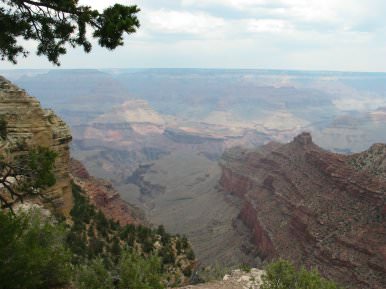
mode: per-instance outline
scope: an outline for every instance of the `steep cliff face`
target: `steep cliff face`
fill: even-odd
[[[57,116],[50,110],[46,110],[41,107],[39,101],[33,97],[29,96],[25,91],[20,89],[12,84],[4,78],[0,76],[0,116],[5,120],[7,125],[7,140],[2,142],[0,149],[1,154],[6,152],[7,147],[17,145],[22,150],[39,146],[48,148],[57,153],[55,168],[56,184],[47,190],[46,194],[52,199],[54,207],[67,216],[72,206],[72,197],[69,172],[69,144],[72,138],[68,126]]]
[[[298,264],[317,267],[323,275],[354,288],[384,288],[386,280],[386,180],[382,178],[384,171],[385,145],[378,145],[363,153],[350,156],[336,154],[325,151],[314,144],[309,134],[303,133],[287,144],[270,143],[258,150],[233,149],[227,152],[221,161],[223,172],[220,183],[225,191],[234,193],[244,200],[240,210],[239,218],[248,226],[252,234],[252,238],[262,257],[270,259],[280,256],[292,260]]]
[[[112,219],[119,222],[122,226],[128,224],[146,224],[143,212],[136,207],[122,200],[118,192],[114,188],[110,182],[90,176],[87,170],[82,163],[73,159],[71,161],[71,174],[74,182],[81,187],[85,194],[89,197],[90,201],[96,208],[101,210],[107,218]]]

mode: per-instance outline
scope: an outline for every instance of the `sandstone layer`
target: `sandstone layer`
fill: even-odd
[[[6,121],[7,139],[2,141],[0,147],[0,152],[2,155],[10,153],[8,149],[15,146],[19,147],[17,153],[23,150],[27,150],[36,147],[45,147],[57,153],[57,157],[55,163],[55,171],[56,183],[44,193],[51,200],[54,207],[67,216],[72,206],[72,197],[69,172],[69,144],[72,138],[68,127],[53,111],[42,108],[38,100],[0,76],[0,117]]]
[[[343,155],[327,152],[313,143],[310,134],[303,133],[287,144],[270,143],[257,150],[250,150],[237,148],[227,151],[221,162],[223,172],[220,182],[224,191],[233,193],[243,200],[240,210],[239,218],[245,223],[251,232],[253,241],[261,257],[268,259],[279,257],[289,259],[300,265],[317,268],[325,276],[352,288],[363,289],[367,288],[378,289],[385,288],[386,280],[386,191],[385,171],[386,145],[377,144],[365,152],[353,155]]]

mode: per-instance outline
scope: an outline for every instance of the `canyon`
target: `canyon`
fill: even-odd
[[[172,286],[188,284],[191,273],[196,267],[196,261],[188,239],[179,235],[171,235],[162,227],[156,229],[151,226],[139,208],[124,201],[109,181],[91,176],[81,162],[70,158],[70,144],[72,137],[68,126],[51,110],[43,109],[38,100],[0,76],[0,115],[1,125],[0,148],[2,183],[0,190],[2,204],[1,211],[5,215],[4,209],[9,210],[9,216],[17,218],[19,213],[42,214],[41,218],[47,218],[47,225],[40,220],[35,226],[60,226],[61,237],[56,237],[66,244],[65,251],[75,260],[71,266],[77,266],[86,255],[85,263],[93,258],[102,258],[107,262],[112,262],[111,255],[112,247],[121,254],[126,250],[143,258],[143,265],[147,262],[160,262],[159,273],[164,279],[165,284]],[[54,154],[52,160],[54,164],[41,174],[34,162],[52,162],[45,154],[41,160],[30,153],[39,148]],[[32,173],[9,175],[10,168],[21,166],[18,156],[28,156],[22,161],[32,163],[31,167]],[[42,178],[46,177],[45,173],[49,173],[51,178],[51,168],[54,181],[49,185],[38,185]],[[34,234],[39,236],[39,242],[46,244],[45,234],[41,236],[37,229]],[[29,179],[37,180],[38,184],[29,191]],[[3,244],[13,253],[12,249],[7,240]],[[16,222],[15,227],[19,226],[24,228],[25,224]],[[73,284],[68,280],[68,285],[73,289]],[[35,258],[34,262],[45,262]],[[156,259],[149,261],[150,255]],[[60,262],[59,266],[68,266]],[[20,197],[24,192],[26,197]],[[17,256],[16,260],[23,257]],[[32,213],[31,210],[39,210]]]
[[[123,200],[120,195],[115,189],[111,182],[91,176],[81,162],[73,159],[70,160],[70,175],[73,182],[82,189],[89,199],[90,203],[94,205],[98,209],[109,219],[115,220],[122,226],[130,224],[139,225],[143,225],[148,224],[142,211],[138,208]]]
[[[44,103],[55,108],[70,125],[74,139],[71,145],[71,155],[85,165],[72,161],[73,180],[89,192],[90,200],[107,214],[122,223],[147,221],[154,225],[164,224],[171,233],[188,235],[201,266],[220,264],[230,266],[242,263],[258,266],[278,257],[288,258],[300,265],[317,268],[323,275],[354,288],[383,288],[385,271],[385,200],[384,191],[385,146],[371,143],[386,142],[384,75],[316,72],[234,70],[150,70],[125,70],[15,71],[9,74],[15,82],[27,88]]]
[[[119,194],[109,182],[90,176],[84,166],[80,162],[70,158],[70,143],[73,137],[66,123],[51,110],[42,108],[38,100],[4,78],[0,76],[0,115],[5,124],[6,138],[0,140],[0,155],[11,162],[14,156],[38,147],[44,147],[56,153],[53,173],[56,180],[54,185],[46,189],[40,194],[45,198],[33,198],[27,201],[41,204],[68,217],[73,206],[72,191],[71,185],[73,181],[83,189],[94,205],[109,217],[124,225],[129,224],[145,224],[146,222],[142,212],[121,199]]]
[[[317,268],[323,275],[352,288],[383,288],[386,283],[386,183],[384,179],[386,156],[386,144],[375,144],[367,151],[351,155],[342,155],[326,151],[314,144],[309,133],[302,133],[294,138],[292,142],[285,144],[272,142],[260,148],[252,150],[235,148],[226,152],[221,160],[222,174],[220,183],[223,190],[236,196],[242,200],[239,217],[252,233],[252,240],[262,258],[269,260],[280,257],[291,260],[297,264]]]

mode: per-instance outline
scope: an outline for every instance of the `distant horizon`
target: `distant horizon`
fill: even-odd
[[[91,70],[103,71],[116,70],[191,70],[214,71],[218,70],[227,71],[254,71],[265,72],[263,71],[272,72],[293,72],[316,73],[340,73],[351,74],[349,73],[358,74],[386,74],[386,70],[384,71],[380,71],[340,70],[320,70],[314,69],[280,68],[250,68],[228,67],[224,68],[218,67],[120,67],[122,68],[116,67],[111,68],[107,67],[94,68],[84,67],[73,67],[75,68],[68,67],[64,68],[60,67],[42,68],[19,68],[16,64],[14,68],[0,68],[0,72],[3,71],[11,71],[15,70],[24,71],[54,71],[77,70],[82,71]]]

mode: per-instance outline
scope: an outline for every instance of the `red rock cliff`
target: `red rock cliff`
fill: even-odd
[[[92,204],[104,213],[106,217],[116,220],[122,225],[131,224],[145,224],[144,215],[138,208],[131,205],[123,200],[110,182],[90,176],[87,170],[82,163],[73,159],[71,161],[71,172],[74,182],[82,188],[87,196],[89,197]]]
[[[352,288],[370,288],[377,289],[386,288],[386,184],[384,166],[386,155],[386,145],[378,145],[363,153],[350,156],[336,154],[325,151],[313,144],[310,134],[304,133],[295,138],[293,142],[281,145],[272,143],[254,151],[239,149],[232,149],[225,154],[221,162],[223,173],[220,183],[225,191],[233,193],[243,199],[244,205],[240,207],[240,218],[251,231],[252,240],[258,249],[261,256],[270,259],[280,256],[291,260],[300,265],[311,267],[317,267],[322,274]]]

